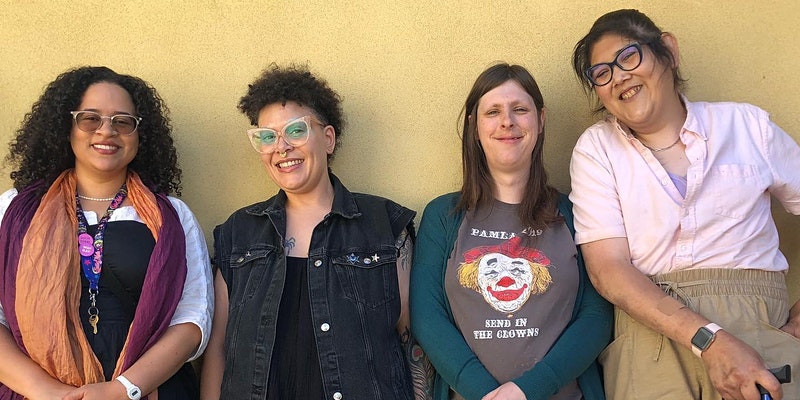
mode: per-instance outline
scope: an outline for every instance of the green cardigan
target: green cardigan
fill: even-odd
[[[414,251],[410,299],[412,331],[437,371],[434,390],[434,400],[447,400],[449,386],[468,400],[479,399],[500,385],[472,352],[455,323],[445,291],[444,278],[447,261],[453,248],[464,213],[453,212],[459,193],[451,193],[436,198],[428,204],[423,214]],[[602,377],[596,358],[610,341],[612,332],[613,307],[599,295],[589,281],[580,251],[578,251],[578,262],[580,273],[579,288],[571,321],[543,359],[513,381],[525,394],[528,400],[548,399],[562,387],[576,378],[586,400],[604,400]],[[566,195],[560,195],[558,207],[573,235],[572,206]]]

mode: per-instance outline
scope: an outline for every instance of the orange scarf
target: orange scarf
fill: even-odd
[[[17,271],[15,307],[19,330],[29,357],[52,376],[67,384],[78,387],[87,384],[104,381],[103,371],[84,334],[79,315],[79,303],[81,294],[80,257],[77,251],[77,220],[75,208],[76,178],[74,170],[67,170],[58,177],[44,196],[31,221],[30,226],[23,239]],[[162,216],[154,195],[141,181],[136,173],[130,171],[126,181],[130,201],[157,241],[162,222]],[[128,340],[117,362],[114,376],[120,375],[128,344]]]

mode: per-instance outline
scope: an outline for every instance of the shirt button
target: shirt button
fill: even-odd
[[[333,395],[333,399],[336,400],[341,400],[343,397],[341,393],[339,392],[335,392]]]
[[[322,265],[322,261],[321,260],[317,260],[314,262],[314,266],[316,267],[320,267]]]
[[[327,323],[323,323],[320,328],[323,332],[325,332],[329,331],[330,327],[331,326]]]

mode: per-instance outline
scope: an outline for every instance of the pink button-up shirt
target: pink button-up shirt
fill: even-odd
[[[687,110],[687,118],[680,134],[690,164],[686,178],[687,184],[685,197],[678,191],[667,173],[651,152],[612,117],[596,123],[584,132],[574,148],[570,167],[577,243],[582,244],[608,238],[623,237],[628,239],[633,265],[647,275],[693,268],[750,268],[775,271],[788,270],[788,263],[778,248],[778,233],[770,212],[770,195],[774,196],[789,213],[800,214],[800,146],[771,120],[766,112],[750,104],[689,102],[684,99]]]

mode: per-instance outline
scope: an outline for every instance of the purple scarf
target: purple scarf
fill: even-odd
[[[186,277],[185,236],[177,213],[165,195],[155,194],[154,199],[162,221],[155,246],[151,255],[142,289],[142,294],[138,303],[125,346],[120,356],[122,362],[118,364],[115,376],[126,370],[159,340],[168,327],[182,294],[182,290]],[[12,200],[3,218],[0,230],[0,271],[2,278],[0,285],[0,299],[11,332],[22,353],[28,354],[19,325],[16,312],[17,270],[24,239],[43,198],[40,191],[42,183],[28,186]],[[16,400],[24,398],[0,383],[0,400]],[[134,185],[147,190],[135,174],[128,178],[128,186]],[[65,297],[64,292],[51,295]],[[47,296],[41,293],[25,295]],[[60,374],[56,372],[54,377],[59,380]],[[74,364],[63,368],[75,368]],[[74,346],[73,342],[63,346]],[[80,338],[84,332],[78,332]]]

